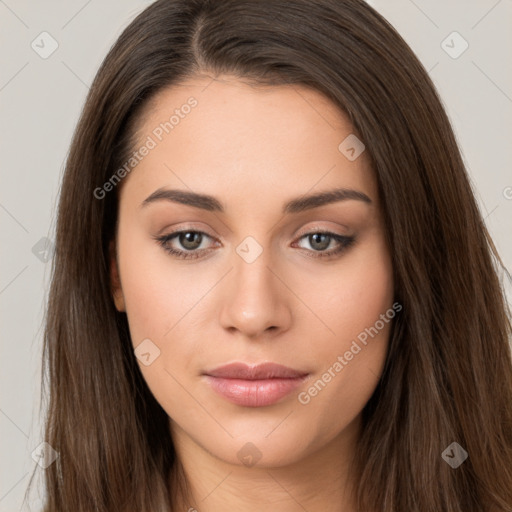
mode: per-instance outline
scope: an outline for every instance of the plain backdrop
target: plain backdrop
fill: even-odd
[[[0,72],[0,158],[1,168],[0,213],[2,245],[0,266],[1,342],[0,423],[0,512],[28,510],[21,502],[35,463],[32,453],[43,440],[39,415],[40,369],[44,307],[48,288],[55,214],[60,182],[71,138],[90,84],[102,60],[120,33],[149,2],[141,0],[79,0],[32,2],[25,0],[0,0],[1,67]],[[511,56],[512,44],[512,0],[370,0],[371,4],[389,20],[408,42],[432,77],[454,127],[486,223],[507,268],[512,268],[512,157],[511,144],[512,88]],[[33,510],[39,510],[40,502],[35,494],[31,500]],[[510,299],[510,286],[503,278]],[[44,470],[38,467],[39,477]]]

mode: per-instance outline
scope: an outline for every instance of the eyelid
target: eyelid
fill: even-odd
[[[310,224],[308,227],[302,228],[294,235],[295,238],[299,238],[305,235],[310,234],[317,232],[329,232],[335,234],[339,236],[350,236],[349,234],[345,234],[337,233],[334,228],[328,227],[324,225],[320,224],[314,224],[311,226]],[[344,228],[348,231],[350,231],[347,225],[342,225],[338,224],[338,226],[342,226]]]
[[[159,237],[178,233],[184,231],[189,231],[200,232],[208,235],[209,237],[217,239],[218,237],[210,233],[208,228],[205,229],[203,226],[197,226],[193,224],[187,223],[184,224],[178,223],[174,224],[168,225],[158,231],[155,236]]]
[[[195,225],[186,222],[185,225],[177,224],[178,227],[174,227],[177,225],[172,225],[172,231],[167,231],[170,226],[168,226],[160,231],[157,235],[158,237],[174,235],[183,231],[190,231],[199,232],[205,234],[214,240],[219,241],[218,237],[212,234],[206,228],[194,226]],[[294,241],[304,236],[304,235],[313,234],[317,232],[326,233],[331,233],[340,236],[351,236],[348,234],[344,235],[335,231],[331,228],[318,223],[311,226],[301,228],[301,229],[294,234]],[[338,224],[346,229],[349,230],[348,226],[340,224]]]

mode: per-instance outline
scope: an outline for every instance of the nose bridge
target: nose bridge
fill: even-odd
[[[269,269],[272,264],[271,251],[268,245],[264,247],[257,242],[253,237],[246,237],[236,248],[236,257],[234,257],[234,273],[237,284],[251,292],[251,295],[263,293],[269,294],[273,285],[271,282],[272,273]]]
[[[270,327],[277,328],[286,328],[291,316],[289,311],[286,297],[285,288],[272,270],[272,252],[267,238],[264,246],[252,236],[246,236],[235,249],[233,256],[233,267],[228,294],[223,306],[221,321],[225,328],[236,329],[251,337],[261,334]]]

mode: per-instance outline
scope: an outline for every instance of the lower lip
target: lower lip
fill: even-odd
[[[290,393],[304,382],[305,377],[295,378],[277,378],[257,380],[249,380],[214,377],[207,375],[206,378],[213,390],[220,394],[229,401],[238,405],[249,407],[258,407],[267,406],[275,403]]]

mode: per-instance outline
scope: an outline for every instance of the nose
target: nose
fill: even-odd
[[[249,263],[235,253],[233,261],[234,268],[230,273],[225,284],[220,319],[222,327],[232,333],[239,333],[245,337],[252,339],[260,339],[274,337],[279,333],[288,330],[292,320],[291,303],[293,295],[278,272],[272,266],[272,262],[268,256],[269,251],[264,250],[256,260]]]

